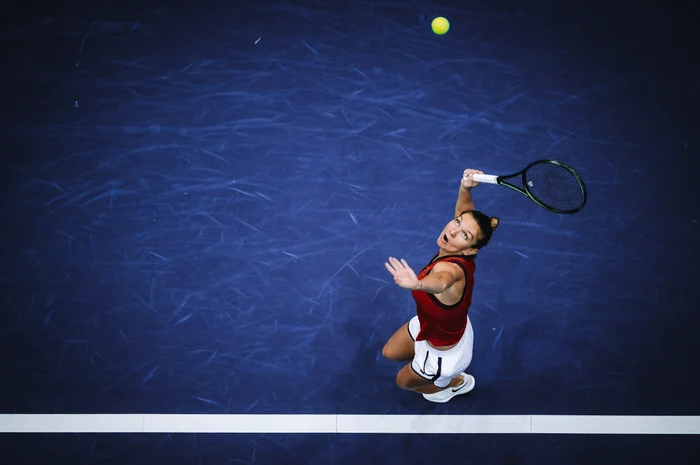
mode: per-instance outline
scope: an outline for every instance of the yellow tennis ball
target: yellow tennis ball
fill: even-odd
[[[450,26],[449,22],[446,18],[442,17],[436,17],[431,24],[432,29],[434,33],[439,35],[443,35],[449,31]]]

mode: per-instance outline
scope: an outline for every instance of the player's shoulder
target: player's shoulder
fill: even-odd
[[[437,262],[433,267],[433,272],[448,273],[454,276],[456,280],[461,280],[464,276],[464,269],[455,262],[460,259],[451,260],[453,259],[445,259]]]

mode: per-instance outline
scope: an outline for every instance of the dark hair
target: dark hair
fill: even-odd
[[[468,210],[461,213],[461,215],[468,213],[471,214],[479,227],[481,234],[478,235],[473,248],[480,249],[486,246],[490,241],[493,231],[498,227],[500,220],[496,217],[490,217],[480,211],[474,210]]]

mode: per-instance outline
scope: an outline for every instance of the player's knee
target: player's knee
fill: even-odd
[[[382,356],[390,360],[395,361],[400,361],[400,355],[396,349],[388,343],[383,347],[382,352]]]
[[[397,375],[396,380],[396,385],[400,388],[406,390],[410,389],[409,388],[409,384],[405,378]]]
[[[407,390],[414,390],[418,386],[415,379],[411,376],[404,370],[401,370],[397,375],[396,380],[396,384],[400,389]]]
[[[391,356],[391,350],[388,344],[389,343],[385,344],[382,350],[382,355],[383,357],[391,360],[390,354]]]

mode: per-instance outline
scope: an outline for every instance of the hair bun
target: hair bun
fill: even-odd
[[[499,218],[495,217],[491,217],[490,220],[491,227],[495,230],[498,226],[500,222]]]

